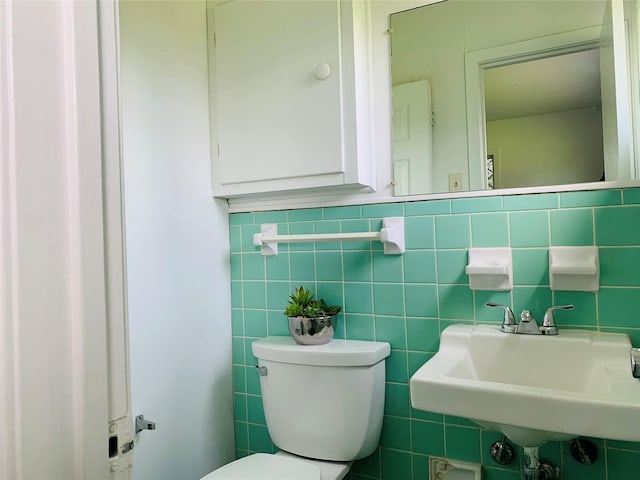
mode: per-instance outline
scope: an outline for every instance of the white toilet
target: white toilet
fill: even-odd
[[[333,339],[328,344],[313,346],[296,344],[291,337],[268,337],[252,343],[252,352],[258,359],[262,397],[267,427],[274,444],[282,450],[275,454],[255,454],[232,462],[205,476],[200,480],[341,480],[348,472],[352,461],[368,456],[377,449],[382,425],[385,390],[385,359],[390,353],[389,343]]]

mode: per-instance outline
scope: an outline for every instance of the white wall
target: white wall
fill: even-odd
[[[226,203],[212,200],[210,181],[209,125],[207,64],[206,9],[204,1],[124,2],[120,3],[121,70],[129,310],[133,415],[143,414],[158,425],[156,431],[144,431],[137,436],[133,476],[137,480],[160,480],[195,479],[234,458],[231,369],[231,344],[229,250]]]

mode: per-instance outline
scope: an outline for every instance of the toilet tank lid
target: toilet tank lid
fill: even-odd
[[[386,342],[381,342],[335,339],[324,345],[299,345],[290,336],[271,336],[252,342],[253,355],[260,359],[293,364],[325,366],[367,366],[376,364],[390,355],[390,345]]]

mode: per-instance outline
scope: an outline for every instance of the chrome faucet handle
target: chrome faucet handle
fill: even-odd
[[[555,323],[554,310],[572,310],[575,308],[574,305],[565,305],[563,306],[555,306],[548,309],[547,310],[544,316],[542,325],[539,330],[545,335],[558,335],[558,329]]]
[[[537,322],[529,310],[523,310],[520,315],[520,322],[518,326],[517,333],[521,334],[540,335],[541,333],[540,327],[539,327]]]
[[[517,326],[515,322],[515,318],[513,312],[510,307],[500,304],[490,302],[486,302],[485,305],[492,308],[499,307],[504,309],[504,315],[503,322],[501,327],[501,331],[507,333],[517,333]]]

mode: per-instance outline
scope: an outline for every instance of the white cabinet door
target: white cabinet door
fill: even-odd
[[[358,146],[358,128],[364,128],[362,121],[357,118],[359,106],[356,97],[356,74],[361,75],[363,69],[355,64],[354,45],[366,36],[364,2],[346,2],[337,0],[301,1],[240,1],[221,4],[211,9],[214,28],[212,66],[214,160],[212,172],[215,195],[229,197],[240,195],[349,184],[370,186],[369,163],[363,159],[366,148]]]

